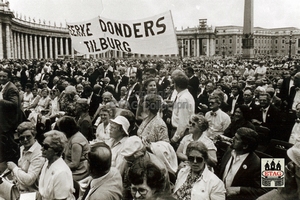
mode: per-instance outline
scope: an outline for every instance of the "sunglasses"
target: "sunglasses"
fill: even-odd
[[[31,139],[32,139],[33,136],[29,135],[25,136],[20,136],[19,139],[20,141],[24,141],[26,138],[27,141]]]
[[[48,150],[48,149],[53,147],[49,146],[51,145],[45,144],[40,145],[42,146],[44,150]]]
[[[193,126],[194,128],[196,125],[196,123],[191,121],[189,121],[189,125]]]
[[[140,195],[143,196],[147,195],[148,192],[149,191],[143,188],[141,188],[131,187],[131,192],[133,197],[137,195],[136,194],[138,191]]]
[[[196,157],[192,156],[188,156],[188,161],[191,162],[195,162],[196,160],[196,163],[202,163],[204,160],[204,158],[200,157],[198,157],[194,156]]]

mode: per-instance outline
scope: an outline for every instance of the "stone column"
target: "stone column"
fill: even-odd
[[[45,55],[44,53],[44,58],[47,59],[48,57],[48,47],[47,36],[45,36],[44,39],[44,51]]]
[[[196,57],[197,55],[197,40],[198,40],[196,35],[196,38],[194,40],[194,50],[193,57]]]
[[[63,46],[63,38],[60,38],[60,55],[64,55]]]
[[[33,53],[33,49],[34,51],[33,46],[33,38],[31,37],[33,37],[30,33],[29,38],[29,47],[30,51],[29,49],[30,56],[29,57],[30,59],[34,58]]]
[[[24,34],[22,33],[20,33],[20,37],[21,41],[20,45],[21,47],[21,59],[25,59],[25,49],[24,38]]]
[[[185,48],[184,39],[182,39],[181,42],[181,58],[185,57],[184,56],[184,54]]]
[[[210,41],[209,50],[208,53],[209,51],[209,56],[211,56],[215,54],[215,40],[211,38],[209,39]]]
[[[188,47],[187,56],[190,57],[190,44],[191,42],[189,38],[188,41]]]
[[[71,43],[71,48],[70,46],[71,53],[71,57],[74,58],[74,51],[72,41]]]
[[[66,46],[65,44],[66,48],[66,55],[67,55],[71,54],[69,52],[69,47],[68,38],[65,38],[65,42]]]
[[[25,46],[25,55],[26,59],[29,59],[29,50],[28,39],[28,35],[26,34],[24,34],[25,41],[24,44],[25,42],[24,48]]]
[[[12,56],[10,55],[12,54],[11,49],[11,33],[10,26],[7,22],[6,27],[6,47],[7,57],[9,60]]]
[[[54,57],[52,58],[56,59],[58,54],[57,51],[58,53],[58,49],[57,45],[58,47],[57,43],[57,39],[55,36],[54,41],[54,48],[53,46],[54,50]]]
[[[17,38],[17,33],[15,32],[13,32],[13,40],[14,54],[13,58],[16,59],[18,58],[18,53]]]
[[[244,19],[243,34],[243,38],[242,40],[243,44],[242,49],[243,47],[243,58],[247,59],[251,59],[254,58],[254,45],[253,18],[253,0],[245,0],[244,3]]]
[[[37,59],[38,59],[38,46],[37,39],[37,35],[32,36],[34,37],[34,58]]]
[[[2,23],[0,23],[0,59],[3,59],[4,57],[4,50],[3,46],[2,31]]]
[[[39,58],[43,58],[43,53],[42,40],[42,36],[38,36],[39,40]]]
[[[49,58],[51,58],[52,60],[53,56],[53,48],[52,37],[49,37]]]
[[[21,41],[21,33],[17,33],[17,44],[18,54],[17,56],[20,60],[21,58],[21,50],[22,46]]]
[[[195,42],[197,42],[196,55],[198,58],[200,55],[200,47],[199,40],[197,37],[197,41]]]

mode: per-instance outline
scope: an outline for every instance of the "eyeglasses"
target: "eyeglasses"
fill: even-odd
[[[42,146],[44,150],[48,150],[48,149],[53,147],[49,146],[51,145],[45,144],[40,145]]]
[[[148,192],[148,190],[143,188],[141,188],[131,187],[131,190],[132,196],[136,196],[137,191],[141,196],[146,196]]]
[[[24,141],[26,138],[27,141],[31,139],[32,139],[33,136],[29,135],[25,136],[20,136],[19,139],[20,141]]]
[[[196,157],[192,156],[188,156],[188,161],[191,162],[195,162],[196,160],[196,163],[202,163],[204,160],[204,158],[200,157],[198,157],[194,156]]]

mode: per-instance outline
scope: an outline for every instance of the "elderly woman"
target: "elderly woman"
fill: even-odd
[[[169,183],[166,178],[165,173],[165,171],[163,170],[157,165],[149,159],[143,158],[142,158],[133,163],[128,172],[128,179],[131,184],[131,194],[134,200],[135,199],[150,199],[160,194],[167,194],[170,192],[169,189]]]
[[[14,180],[16,180],[18,188],[21,191],[31,192],[38,191],[37,179],[44,164],[45,160],[42,156],[41,146],[35,139],[36,132],[35,127],[31,122],[22,122],[17,128],[18,135],[19,137],[19,141],[22,146],[20,148],[20,153],[21,157],[18,161],[18,165],[12,162],[7,162],[7,168],[13,172],[13,176]]]
[[[150,94],[145,97],[144,106],[144,111],[147,115],[147,116],[143,121],[140,126],[136,134],[142,138],[144,142],[151,142],[164,141],[169,142],[168,131],[167,127],[165,123],[162,118],[158,115],[158,111],[160,110],[162,101],[160,96],[155,94]]]
[[[202,142],[198,141],[191,141],[187,147],[186,155],[188,156],[189,165],[181,169],[178,174],[176,183],[174,189],[174,194],[178,200],[185,200],[189,199],[193,200],[206,199],[221,200],[225,200],[225,191],[224,183],[212,172],[207,168],[208,150]]]
[[[22,102],[22,106],[23,110],[25,110],[29,107],[30,103],[30,102],[33,98],[32,89],[32,85],[31,83],[27,83],[25,87],[25,92],[23,96]]]
[[[181,141],[179,146],[176,152],[178,159],[183,162],[188,163],[188,157],[186,154],[187,147],[190,142],[195,141],[200,141],[205,145],[208,150],[207,152],[209,157],[208,161],[210,166],[214,166],[217,162],[217,158],[216,153],[217,149],[212,140],[206,136],[205,130],[206,131],[208,127],[208,122],[205,118],[204,116],[197,114],[193,114],[190,118],[189,124],[188,129],[189,127],[189,133],[191,134],[184,136],[184,137]],[[182,167],[185,164],[181,164]]]
[[[87,140],[84,135],[80,132],[75,120],[71,117],[67,116],[64,116],[57,121],[57,126],[59,131],[64,132],[68,139],[64,153],[65,157],[65,159],[64,160],[71,170],[73,175],[73,179],[77,181],[81,180],[89,175],[88,167],[88,163],[85,157],[85,154],[89,152],[89,144]]]
[[[123,197],[125,199],[131,197],[130,192],[130,184],[128,178],[128,170],[135,162],[139,162],[140,159],[148,159],[158,167],[164,173],[165,179],[166,184],[167,182],[166,189],[170,188],[169,183],[169,175],[175,174],[177,169],[175,165],[177,165],[177,160],[175,152],[169,143],[162,141],[155,143],[151,143],[151,147],[147,152],[146,147],[138,136],[131,136],[125,141],[123,148],[120,153],[124,157],[123,164],[123,168],[121,168],[120,172],[123,178],[123,188],[124,186]],[[173,150],[173,155],[171,155],[170,151],[162,146],[166,147],[170,147],[171,151]],[[148,152],[152,151],[152,153]]]
[[[41,111],[49,108],[49,104],[51,100],[49,96],[49,92],[48,89],[45,88],[41,90],[41,97],[38,102],[37,107],[35,109],[36,112],[40,113]]]
[[[143,86],[143,90],[140,95],[140,100],[139,100],[136,114],[136,118],[139,122],[143,121],[146,116],[147,118],[147,114],[144,109],[144,105],[145,97],[150,94],[157,94],[157,89],[156,80],[154,78],[150,78],[145,81]]]
[[[109,107],[107,105],[100,107],[100,113],[99,115],[101,119],[100,123],[97,128],[96,131],[96,140],[97,142],[104,141],[104,142],[110,139],[110,125],[109,120],[110,120],[112,116],[111,116]]]
[[[95,121],[98,117],[100,113],[100,110],[103,105],[108,105],[106,104],[113,103],[115,105],[117,105],[117,101],[114,98],[112,94],[113,93],[108,92],[104,92],[102,95],[102,102],[99,106],[97,110],[93,116],[92,121]]]
[[[75,110],[77,122],[78,125],[81,133],[85,136],[88,141],[92,141],[95,137],[93,132],[93,128],[92,121],[89,114],[89,107],[88,100],[84,98],[78,98],[75,105]]]
[[[76,101],[79,97],[77,94],[76,88],[73,86],[67,86],[64,91],[61,95],[59,102],[60,111],[64,111],[66,115],[67,115],[75,117],[76,116],[75,111],[75,107]]]
[[[45,133],[45,139],[42,145],[42,156],[46,158],[47,160],[43,167],[40,175],[39,184],[39,192],[38,199],[46,200],[61,199],[71,200],[75,199],[73,195],[73,182],[72,173],[69,167],[61,157],[67,143],[67,139],[65,135],[59,131],[53,130]]]
[[[128,132],[130,125],[129,121],[124,117],[123,116],[119,116],[114,119],[110,119],[110,135],[111,139],[106,142],[111,149],[112,153],[112,167],[116,167],[120,172],[123,162],[123,156],[119,154],[121,153],[120,152],[123,148],[125,143],[128,138],[129,133]]]

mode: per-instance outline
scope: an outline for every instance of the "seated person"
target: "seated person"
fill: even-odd
[[[207,165],[208,155],[206,146],[200,141],[193,141],[188,144],[186,154],[188,158],[189,165],[186,166],[179,171],[175,185],[174,189],[174,193],[178,200],[181,199],[188,199],[195,200],[206,199],[221,200],[225,200],[225,195],[226,191],[223,182],[212,172],[208,169]]]
[[[128,172],[128,177],[131,184],[131,194],[134,199],[150,199],[154,197],[156,195],[162,193],[168,193],[170,192],[169,187],[169,182],[167,181],[166,180],[164,171],[162,170],[155,164],[148,159],[139,159],[133,163]]]
[[[110,199],[117,200],[122,200],[122,180],[121,176],[119,172],[116,168],[111,167],[112,151],[111,153],[110,147],[103,142],[99,142],[91,145],[91,151],[86,155],[89,161],[90,167],[90,174],[88,186],[85,191],[84,195],[79,199],[84,200],[106,200]]]
[[[226,152],[223,157],[221,163],[219,176],[225,184],[227,199],[255,199],[266,192],[267,190],[261,187],[260,180],[261,167],[260,164],[260,159],[254,152],[257,147],[258,143],[258,134],[253,130],[249,128],[243,127],[238,129],[234,137],[231,145],[231,149]]]
[[[18,135],[19,137],[19,141],[22,146],[20,148],[20,153],[21,157],[18,161],[18,165],[12,162],[7,162],[7,168],[13,172],[13,179],[16,181],[18,189],[22,192],[31,192],[38,191],[38,186],[37,179],[44,164],[45,160],[42,156],[41,146],[35,139],[36,132],[35,127],[31,122],[22,122],[17,128]]]
[[[193,114],[190,119],[188,129],[190,134],[185,136],[184,137],[180,143],[180,144],[176,152],[178,159],[183,162],[180,166],[182,167],[187,164],[183,164],[188,162],[188,158],[186,154],[186,150],[189,143],[193,141],[200,141],[205,144],[208,150],[207,152],[209,156],[208,163],[209,166],[215,166],[217,161],[217,154],[216,156],[217,149],[213,142],[210,138],[208,138],[206,134],[206,130],[208,129],[208,122],[205,118],[204,116],[197,114]]]

